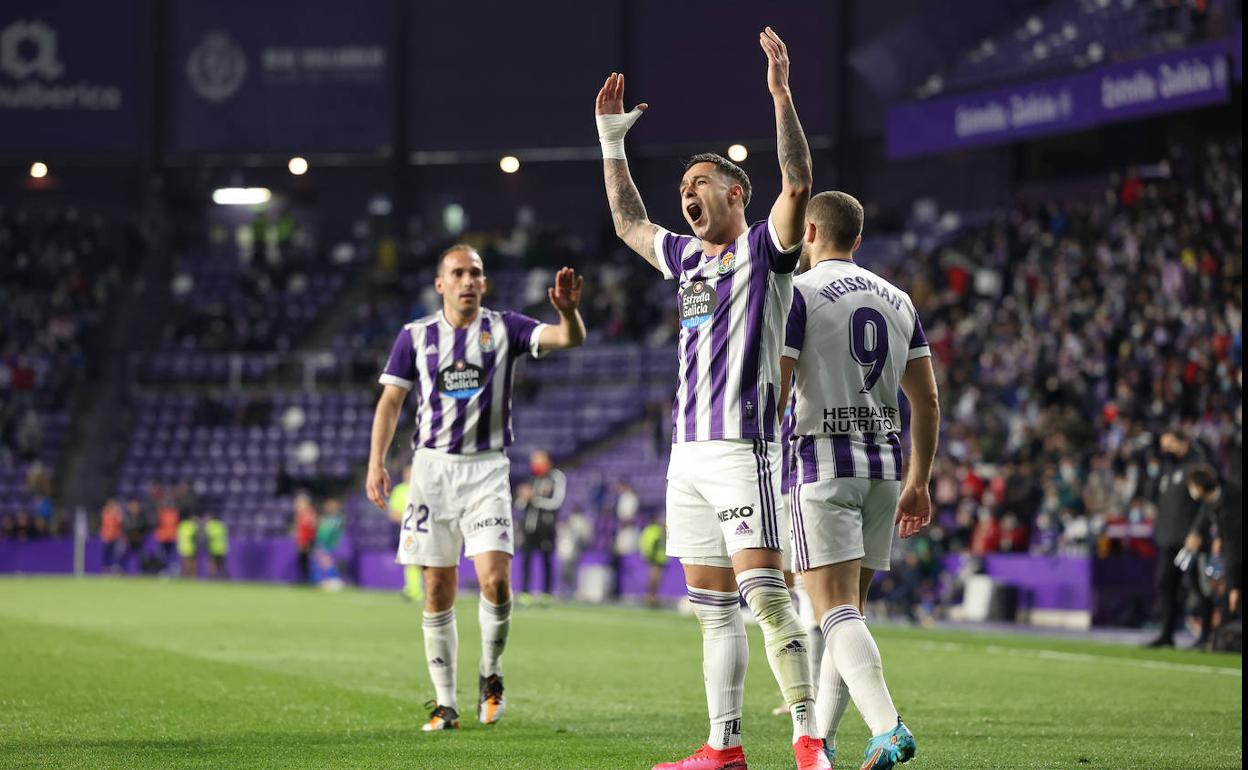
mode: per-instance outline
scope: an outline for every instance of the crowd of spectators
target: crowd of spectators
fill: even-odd
[[[43,536],[55,527],[51,504],[51,466],[55,460],[49,435],[65,421],[59,418],[68,408],[75,387],[86,380],[95,361],[90,356],[92,337],[100,328],[109,302],[132,274],[143,250],[139,228],[106,223],[105,217],[68,208],[36,212],[0,208],[0,503],[0,537],[26,538]]]

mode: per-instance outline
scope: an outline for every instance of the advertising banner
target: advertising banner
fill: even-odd
[[[1110,64],[1079,74],[1016,86],[895,106],[888,113],[888,156],[894,159],[1083,130],[1098,125],[1223,103],[1229,99],[1229,71],[1227,43],[1215,43],[1139,60]]]
[[[107,3],[84,3],[67,0],[8,0],[0,6],[0,152],[132,153],[143,149],[150,115],[150,90],[147,61],[151,51],[147,19],[148,4],[143,0],[117,0]]]
[[[268,0],[259,3],[248,0],[179,0],[172,7],[170,76],[170,148],[175,152],[255,153],[332,152],[383,154],[390,150],[393,107],[391,101],[393,4],[387,0]]]

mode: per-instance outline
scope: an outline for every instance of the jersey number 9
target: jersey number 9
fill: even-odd
[[[850,328],[850,346],[853,357],[861,366],[870,368],[865,377],[860,393],[867,394],[878,381],[883,372],[888,358],[889,346],[889,336],[885,317],[873,307],[861,307],[852,314]]]

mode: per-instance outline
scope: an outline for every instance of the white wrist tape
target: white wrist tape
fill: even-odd
[[[632,111],[622,114],[596,115],[596,123],[604,159],[625,159],[624,138],[628,131],[641,115],[643,111],[635,107]]]

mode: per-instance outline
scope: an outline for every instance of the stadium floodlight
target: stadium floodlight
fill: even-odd
[[[308,171],[309,165],[305,158],[296,156],[291,158],[288,163],[288,169],[290,173],[297,176],[305,174]]]
[[[501,158],[499,165],[501,170],[505,173],[511,174],[517,172],[520,166],[520,161],[514,156],[509,155]]]
[[[215,189],[212,195],[213,202],[220,205],[254,205],[266,203],[271,199],[271,191],[265,187],[243,188],[228,187]]]
[[[30,177],[37,179],[41,179],[47,176],[48,172],[48,166],[42,162],[37,161],[31,164],[29,172]]]
[[[738,163],[742,162],[748,158],[748,150],[743,144],[732,144],[727,151],[728,157],[733,161]]]

